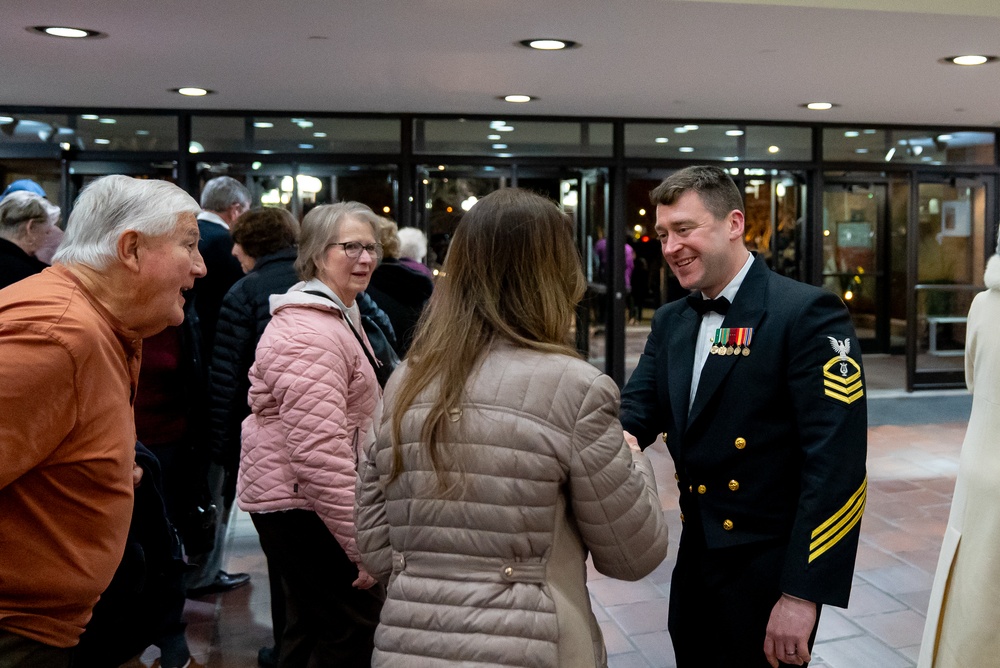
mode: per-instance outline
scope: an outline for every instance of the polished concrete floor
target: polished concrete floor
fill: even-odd
[[[915,666],[932,579],[948,514],[971,398],[964,392],[907,395],[894,389],[871,389],[868,469],[870,485],[850,606],[845,610],[825,607],[811,666],[834,668],[887,668]],[[639,582],[628,583],[606,578],[591,569],[589,585],[595,612],[603,630],[612,668],[675,666],[666,626],[669,582],[680,527],[671,461],[661,443],[646,450],[655,464],[662,504],[671,529],[671,553],[656,571]],[[271,643],[266,568],[256,535],[247,515],[236,514],[229,538],[227,571],[252,573],[251,585],[229,593],[187,603],[188,637],[196,660],[211,667],[255,667],[258,648]],[[157,654],[153,647],[131,666],[150,666]]]

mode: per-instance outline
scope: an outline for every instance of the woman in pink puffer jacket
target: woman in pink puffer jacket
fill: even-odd
[[[370,666],[374,633],[385,592],[361,566],[353,514],[358,452],[371,440],[372,423],[381,406],[381,393],[373,367],[370,346],[362,328],[356,298],[365,288],[382,252],[377,240],[378,218],[367,206],[354,202],[315,207],[303,220],[296,268],[303,280],[284,294],[271,296],[272,319],[262,335],[250,373],[250,416],[244,421],[238,491],[240,508],[250,513],[268,560],[281,574],[286,594],[287,623],[281,637],[279,663],[282,668],[304,666]]]

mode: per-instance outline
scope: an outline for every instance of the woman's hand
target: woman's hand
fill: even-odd
[[[370,575],[369,575],[363,567],[359,565],[358,567],[359,575],[357,579],[351,585],[359,589],[368,589],[374,586],[378,582]]]

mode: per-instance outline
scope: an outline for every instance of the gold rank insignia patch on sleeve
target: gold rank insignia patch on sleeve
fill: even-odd
[[[808,561],[810,563],[834,546],[856,526],[862,516],[866,502],[867,478],[865,478],[861,485],[852,495],[844,505],[812,532]]]
[[[823,365],[823,381],[825,395],[849,405],[864,395],[864,390],[860,366],[848,354],[850,350],[850,337],[840,341],[829,335],[831,345],[838,356],[831,359]]]

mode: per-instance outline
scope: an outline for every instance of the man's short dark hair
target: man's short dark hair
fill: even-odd
[[[649,193],[652,206],[674,204],[685,192],[692,191],[698,193],[704,206],[717,219],[724,219],[733,209],[745,213],[743,198],[738,188],[728,173],[719,167],[711,166],[691,166],[674,173],[668,177]]]

